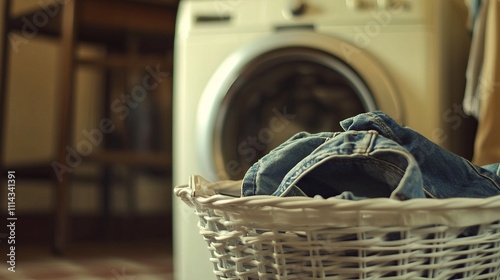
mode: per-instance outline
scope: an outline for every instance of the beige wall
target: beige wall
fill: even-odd
[[[59,72],[59,50],[58,41],[38,34],[29,39],[20,32],[10,36],[18,44],[11,44],[8,96],[8,122],[6,130],[5,156],[3,160],[10,164],[33,162],[50,162],[54,158],[57,135],[58,109],[58,95],[57,84]],[[75,117],[74,144],[85,137],[81,132],[85,129],[90,130],[97,127],[100,119],[102,87],[101,73],[90,68],[80,67],[77,74],[77,88]],[[52,185],[48,183],[23,180],[22,175],[18,173],[16,192],[17,212],[46,212],[51,210],[53,195]],[[170,211],[170,190],[163,180],[143,176],[138,179],[139,183],[136,187],[138,208],[140,212],[148,213]],[[97,213],[99,204],[100,186],[92,183],[73,183],[71,190],[71,202],[73,213]],[[116,187],[113,191],[114,209],[118,212],[127,212],[126,197],[127,193],[125,188]],[[48,2],[37,0],[14,1],[14,12],[18,13],[40,7],[38,3]],[[78,52],[92,55],[100,52],[99,48],[84,46]],[[82,165],[74,172],[98,172],[95,167]],[[3,0],[0,9],[0,20],[3,20]],[[170,87],[167,82],[161,86]]]

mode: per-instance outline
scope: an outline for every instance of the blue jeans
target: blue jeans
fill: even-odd
[[[308,155],[318,147],[336,134],[328,132],[315,134],[310,134],[306,132],[300,132],[289,139],[274,149],[268,154],[257,161],[246,173],[243,181],[242,196],[261,195],[268,195],[272,193],[280,183],[286,172],[296,165],[300,160]]]
[[[337,197],[355,200],[377,197],[388,197],[400,200],[429,197],[436,198],[463,197],[485,197],[500,195],[500,165],[496,164],[480,167],[440,147],[411,129],[399,126],[393,119],[381,112],[369,112],[347,119],[340,123],[345,132],[312,134],[301,133],[293,137],[255,163],[247,172],[243,180],[242,195],[309,196]]]

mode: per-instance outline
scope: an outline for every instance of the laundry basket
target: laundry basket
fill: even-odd
[[[193,208],[199,219],[200,233],[208,244],[215,275],[219,279],[278,279],[282,280],[331,279],[491,279],[500,280],[500,196],[483,199],[463,198],[441,199],[415,199],[402,202],[386,198],[369,199],[360,201],[351,201],[334,198],[324,199],[301,197],[291,197],[281,198],[270,196],[239,197],[241,181],[225,181],[210,183],[198,176],[192,176],[188,185],[175,187],[175,194]]]

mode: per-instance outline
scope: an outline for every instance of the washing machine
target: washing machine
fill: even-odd
[[[463,91],[468,41],[465,25],[466,11],[462,0],[244,0],[189,0],[180,2],[175,43],[174,84],[174,185],[185,184],[191,174],[198,174],[210,180],[241,179],[248,167],[262,156],[297,132],[340,131],[339,121],[366,111],[383,110],[401,124],[409,126],[440,145],[455,151],[460,148],[459,134],[463,117],[459,107]],[[209,253],[196,227],[196,218],[188,207],[174,200],[174,248],[175,280],[208,279],[214,265],[209,260]]]

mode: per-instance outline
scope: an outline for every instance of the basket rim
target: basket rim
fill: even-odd
[[[235,219],[243,219],[252,222],[288,223],[300,218],[315,223],[314,219],[318,218],[317,223],[327,219],[334,224],[340,224],[344,226],[383,225],[398,225],[421,226],[433,224],[443,224],[453,226],[469,226],[487,223],[500,222],[500,195],[486,198],[446,198],[442,199],[428,198],[419,198],[403,201],[387,198],[376,198],[354,201],[332,197],[328,199],[307,197],[277,197],[269,195],[260,195],[244,197],[237,197],[218,193],[214,190],[221,186],[227,187],[227,181],[210,183],[199,177],[190,179],[190,184],[175,187],[175,194],[190,206],[199,209],[227,211]],[[234,182],[232,186],[239,184],[239,180]]]
[[[388,198],[374,198],[356,201],[342,199],[333,197],[325,199],[321,199],[308,197],[277,197],[269,195],[259,195],[247,197],[239,197],[237,198],[225,195],[218,194],[207,197],[196,197],[197,202],[201,204],[212,205],[216,208],[219,206],[240,206],[245,205],[253,207],[258,207],[269,206],[286,209],[307,208],[315,208],[319,209],[326,208],[333,208],[341,210],[352,210],[356,209],[380,211],[393,210],[410,211],[440,209],[438,210],[475,209],[500,209],[500,195],[487,198],[446,198],[442,199],[426,198],[418,198],[404,201],[400,201]]]

